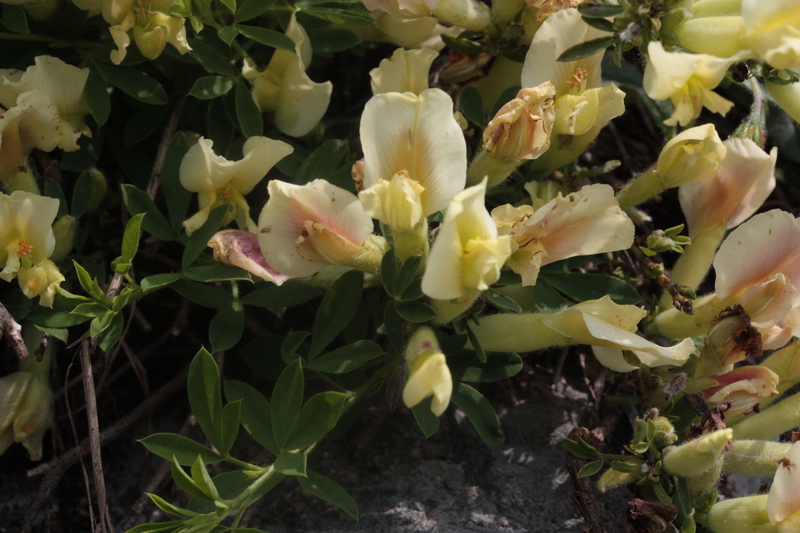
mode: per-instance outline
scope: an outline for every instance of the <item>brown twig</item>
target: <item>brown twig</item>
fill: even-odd
[[[68,468],[89,452],[90,448],[90,442],[88,438],[56,459],[32,469],[27,472],[28,477],[44,475],[45,477],[41,484],[36,498],[28,510],[22,533],[31,533],[36,519],[40,516],[42,506],[49,500],[55,487]],[[127,415],[103,431],[98,437],[101,446],[118,438],[125,432],[140,418],[155,407],[163,402],[173,394],[185,386],[186,380],[186,369],[149,396],[136,408]]]
[[[570,495],[582,512],[586,525],[581,528],[581,533],[606,533],[607,529],[604,524],[602,508],[596,497],[589,477],[578,478],[579,471],[587,461],[583,459],[568,453],[566,460],[566,465],[576,490]],[[574,440],[582,439],[592,445],[599,444],[597,438],[587,429],[583,427],[576,427],[569,433],[568,438]]]
[[[17,323],[4,306],[0,302],[0,339],[4,335],[20,362],[28,355],[28,351],[21,334],[21,326]]]

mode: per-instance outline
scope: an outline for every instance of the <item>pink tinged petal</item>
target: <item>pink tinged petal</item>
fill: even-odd
[[[282,274],[273,268],[266,262],[259,245],[257,236],[247,231],[235,230],[224,230],[215,234],[207,245],[212,248],[215,260],[241,268],[262,279],[280,285],[293,277]]]
[[[323,180],[315,180],[303,186],[272,180],[268,187],[270,197],[259,218],[258,240],[267,262],[280,272],[296,277],[311,275],[331,264],[313,247],[314,239],[325,238],[323,234],[330,232],[349,245],[361,246],[373,232],[373,221],[364,211],[356,196]]]
[[[714,406],[727,401],[731,402],[732,406],[726,413],[726,417],[733,417],[742,414],[752,408],[765,398],[778,394],[777,385],[779,381],[778,375],[768,368],[756,366],[743,366],[721,375],[710,376],[717,384],[702,391],[707,401]]]
[[[774,169],[777,157],[776,147],[768,154],[749,139],[731,138],[723,142],[727,151],[716,174],[703,181],[682,185],[679,190],[679,195],[682,209],[686,217],[691,238],[719,223],[725,223],[728,229],[734,228],[751,216],[763,203],[775,187]]]
[[[767,514],[772,524],[779,524],[800,510],[800,442],[795,442],[792,447],[787,457],[780,463],[772,484],[767,501]]]
[[[792,285],[800,286],[800,222],[787,212],[778,209],[756,215],[731,232],[722,244],[715,257],[713,264],[716,271],[716,291],[719,298],[724,300],[739,292],[768,280],[778,273],[784,274]]]
[[[451,98],[440,89],[428,89],[417,96],[410,93],[387,93],[374,96],[366,105],[362,118],[360,132],[364,153],[364,186],[368,188],[378,183],[379,179],[389,180],[400,171],[408,171],[410,177],[424,187],[422,201],[425,217],[445,208],[453,197],[464,188],[466,181],[466,143],[461,129],[453,116],[453,104]]]

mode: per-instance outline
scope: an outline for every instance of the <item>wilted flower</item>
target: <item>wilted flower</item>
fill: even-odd
[[[292,153],[293,148],[285,142],[256,136],[248,138],[243,147],[243,159],[236,161],[230,161],[214,153],[211,139],[201,138],[187,151],[181,163],[179,174],[180,182],[187,190],[198,193],[198,201],[199,211],[183,223],[187,233],[190,235],[205,223],[211,210],[218,206],[227,204],[231,207],[223,222],[223,226],[235,219],[240,229],[254,230],[254,225],[249,216],[249,207],[244,197],[256,186],[279,160]]]
[[[695,54],[680,52],[667,52],[660,41],[651,41],[648,46],[648,61],[644,75],[643,86],[648,95],[655,100],[671,100],[674,106],[674,113],[663,122],[668,125],[677,125],[685,126],[698,117],[703,107],[724,116],[734,104],[713,91],[722,80],[729,67],[742,59],[741,57],[721,58],[705,54]]]
[[[282,274],[267,264],[259,245],[257,236],[250,232],[238,230],[223,230],[216,233],[207,244],[213,249],[213,255],[215,260],[241,268],[262,279],[279,285],[293,277]]]
[[[39,296],[41,305],[51,308],[57,287],[65,279],[53,262],[49,259],[55,246],[55,237],[51,227],[59,208],[59,200],[21,191],[15,191],[10,195],[0,194],[0,265],[4,266],[0,274],[0,279],[10,281],[17,277],[19,285],[26,297],[31,298]]]
[[[192,50],[186,38],[185,19],[169,15],[170,8],[174,4],[174,0],[137,0],[137,5],[130,11],[116,24],[108,27],[117,49],[112,51],[110,56],[113,63],[118,65],[125,59],[131,38],[129,34],[132,30],[134,40],[141,54],[148,59],[154,59],[160,56],[167,43],[172,44],[181,55]]]
[[[635,228],[628,216],[620,209],[611,187],[602,183],[583,187],[580,191],[558,196],[535,211],[529,206],[514,208],[509,205],[499,207],[492,211],[492,217],[499,226],[506,226],[516,248],[508,262],[510,268],[522,276],[522,285],[534,285],[541,266],[570,257],[615,251],[629,248],[633,243]]]
[[[51,408],[52,393],[46,381],[46,377],[36,372],[22,371],[0,378],[0,454],[4,453],[13,442],[20,442],[27,450],[32,461],[39,461],[42,457],[42,440],[45,433],[52,425]]]
[[[382,60],[378,67],[370,71],[371,85],[373,94],[380,94],[390,92],[410,92],[418,95],[429,88],[428,77],[431,64],[438,55],[438,52],[430,48],[422,48],[411,50],[399,48],[389,58]]]
[[[257,235],[261,250],[267,263],[283,274],[294,277],[309,276],[330,265],[348,265],[376,274],[386,243],[372,234],[373,228],[372,218],[366,213],[355,195],[324,180],[319,179],[302,186],[275,180],[270,181],[268,187],[270,197],[259,218]]]
[[[703,388],[702,392],[707,402],[712,406],[716,406],[726,402],[731,402],[731,406],[726,412],[726,417],[735,417],[748,411],[765,399],[778,394],[777,385],[780,379],[774,372],[765,367],[750,365],[740,367],[721,375],[707,376],[701,379],[708,382],[712,381],[716,384]]]
[[[555,88],[552,82],[548,81],[535,87],[521,89],[515,98],[505,104],[488,124],[483,134],[483,145],[485,150],[496,157],[511,160],[526,160],[535,159],[550,147],[550,134],[555,116]]]
[[[415,406],[428,396],[433,396],[431,411],[436,416],[441,416],[448,406],[452,395],[453,383],[450,371],[447,365],[445,356],[440,349],[434,333],[430,328],[421,327],[412,336],[406,351],[406,358],[409,368],[408,380],[403,391],[403,400],[406,406],[410,408]]]
[[[295,53],[276,49],[265,71],[259,71],[246,59],[242,72],[244,77],[253,83],[252,95],[261,112],[274,113],[275,126],[285,134],[294,137],[300,137],[310,132],[312,128],[318,124],[328,108],[332,91],[332,82],[317,83],[312,81],[305,72],[311,62],[312,50],[308,35],[296,19],[293,12],[285,34],[295,43]]]

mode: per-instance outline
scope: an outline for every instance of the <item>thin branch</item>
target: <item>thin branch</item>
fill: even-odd
[[[21,326],[17,323],[4,306],[0,302],[0,339],[4,334],[8,342],[16,355],[18,360],[21,361],[28,356],[28,351],[21,334]]]

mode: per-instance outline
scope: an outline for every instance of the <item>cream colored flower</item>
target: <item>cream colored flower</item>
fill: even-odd
[[[452,395],[453,383],[450,371],[447,365],[445,356],[441,351],[431,328],[423,327],[417,330],[409,341],[409,345],[406,351],[406,358],[409,369],[408,379],[403,392],[403,401],[407,407],[412,408],[429,396],[433,397],[431,408],[432,413],[436,416],[441,416],[448,406]]]
[[[39,296],[41,305],[51,307],[57,286],[65,279],[49,258],[55,246],[55,238],[51,227],[58,211],[59,201],[55,199],[41,196],[28,192],[16,191],[10,195],[0,194],[0,265],[4,266],[0,274],[0,279],[11,281],[16,277],[25,297],[32,298]]]
[[[380,180],[390,180],[399,173],[405,171],[409,178],[424,188],[419,195],[425,217],[445,208],[454,196],[464,188],[466,177],[466,143],[461,129],[453,116],[452,99],[440,89],[428,89],[417,95],[410,93],[386,93],[373,96],[367,104],[361,119],[360,135],[364,154],[364,190],[377,185]]]
[[[487,289],[499,279],[500,271],[512,251],[512,242],[510,236],[499,236],[497,229],[484,204],[486,180],[482,184],[467,188],[455,196],[449,206],[431,249],[422,279],[422,291],[429,297],[440,300],[471,300],[479,293]]]
[[[495,157],[510,160],[527,160],[534,159],[546,151],[550,145],[550,135],[556,114],[555,106],[556,98],[553,82],[547,81],[535,87],[521,89],[515,98],[504,105],[486,127],[483,134],[483,148]]]
[[[300,137],[310,132],[320,121],[328,108],[332,91],[332,82],[314,83],[305,72],[311,62],[312,50],[308,36],[293,13],[285,34],[295,42],[295,53],[276,49],[265,71],[259,71],[246,59],[242,72],[244,77],[253,83],[252,95],[255,102],[262,112],[273,113],[276,127],[285,134],[294,137]]]
[[[232,206],[223,222],[223,226],[235,219],[240,229],[254,230],[255,226],[249,218],[249,207],[244,197],[258,184],[278,161],[292,153],[293,148],[285,142],[257,136],[248,139],[243,146],[244,158],[238,161],[230,161],[213,152],[213,141],[202,138],[187,151],[181,163],[179,174],[180,182],[187,190],[198,193],[199,212],[194,215],[183,223],[187,233],[190,235],[205,223],[211,210],[219,205],[228,204]]]
[[[718,224],[724,224],[727,229],[732,229],[750,217],[763,203],[775,187],[775,177],[774,172],[777,156],[777,149],[773,148],[769,155],[749,139],[731,138],[723,142],[726,152],[715,174],[704,180],[683,185],[679,189],[680,203],[689,228],[689,236],[693,239],[698,235]]]
[[[715,382],[704,388],[702,392],[710,406],[717,406],[725,402],[731,402],[731,406],[726,412],[726,417],[733,417],[743,414],[765,399],[778,394],[777,386],[780,378],[771,370],[765,367],[751,365],[740,367],[720,375],[708,376],[703,379]]]
[[[359,193],[359,198],[367,214],[391,227],[393,231],[410,232],[417,228],[419,224],[425,220],[422,207],[422,195],[424,188],[416,181],[411,179],[407,171],[403,170],[399,172],[389,180],[380,179],[379,183]]]
[[[506,206],[497,207],[491,214],[499,226],[508,226],[508,220],[514,218],[508,233],[516,244],[514,253],[508,261],[508,266],[522,276],[522,286],[535,284],[541,266],[570,257],[615,251],[629,248],[633,243],[635,229],[631,220],[619,207],[611,187],[602,183],[583,187],[580,191],[563,196],[559,193],[557,197],[535,211],[529,206],[514,208]]]
[[[768,2],[757,0],[742,0],[741,13],[744,21],[745,31],[743,39],[747,46],[754,51],[757,57],[776,69],[787,69],[800,72],[800,5],[794,0],[772,0]]]
[[[133,8],[136,0],[71,0],[79,9],[87,11],[87,16],[91,17],[101,13],[107,22],[112,25],[121,23],[123,19]]]
[[[117,49],[112,51],[110,56],[113,63],[118,65],[125,59],[130,41],[129,33],[132,29],[134,39],[141,54],[148,59],[154,59],[160,56],[167,44],[172,44],[181,55],[192,50],[187,40],[184,18],[172,17],[168,13],[175,0],[137,0],[137,5],[130,11],[116,24],[108,27]]]
[[[686,129],[666,143],[661,152],[657,161],[656,168],[665,188],[675,187],[689,183],[705,180],[715,173],[727,152],[727,148],[722,142],[712,124],[707,124]]]
[[[475,0],[362,0],[367,9],[374,11],[383,11],[397,17],[407,19],[414,19],[423,17],[434,16],[445,23],[470,30],[484,30],[491,22],[491,10],[484,4]]]
[[[531,10],[535,12],[538,21],[542,21],[551,15],[559,11],[577,7],[584,1],[582,0],[525,0],[525,2]]]
[[[788,85],[780,85],[767,81],[766,86],[770,94],[785,112],[797,122],[800,122],[800,82],[796,82]]]
[[[674,106],[673,114],[663,122],[668,125],[678,125],[685,126],[699,116],[703,107],[724,116],[734,104],[713,91],[722,80],[730,66],[743,59],[742,55],[726,58],[720,58],[705,54],[695,54],[680,52],[667,52],[660,41],[651,41],[648,46],[648,61],[644,75],[643,86],[648,96],[656,100],[670,99]]]
[[[85,100],[85,86],[89,73],[89,68],[78,68],[67,64],[57,58],[49,56],[37,56],[34,64],[24,72],[13,70],[0,70],[0,106],[9,109],[5,113],[0,108],[0,123],[12,120],[7,115],[15,106],[19,107],[19,114],[28,114],[31,125],[23,128],[22,138],[26,141],[23,147],[26,151],[35,148],[48,151],[58,147],[66,151],[73,151],[78,149],[77,141],[81,135],[92,136],[82,117],[90,112]]]
[[[795,441],[788,456],[780,462],[771,487],[767,501],[767,513],[771,524],[780,526],[780,531],[796,531],[800,524],[800,443]]]
[[[257,237],[267,263],[282,274],[294,277],[309,276],[330,265],[347,265],[374,270],[379,263],[385,243],[372,236],[373,221],[360,204],[356,196],[319,178],[303,186],[272,180],[268,187],[270,198],[259,216]]]
[[[21,371],[10,375],[0,378],[0,455],[5,452],[13,442],[20,442],[27,450],[31,460],[37,461],[42,458],[42,442],[45,432],[52,426],[51,405],[52,393],[44,377],[34,372]]]
[[[410,92],[418,95],[429,88],[428,77],[431,64],[438,56],[438,52],[430,48],[422,48],[414,50],[407,50],[400,48],[395,51],[391,57],[383,60],[378,67],[370,71],[371,85],[373,94],[378,94],[390,92]]]

